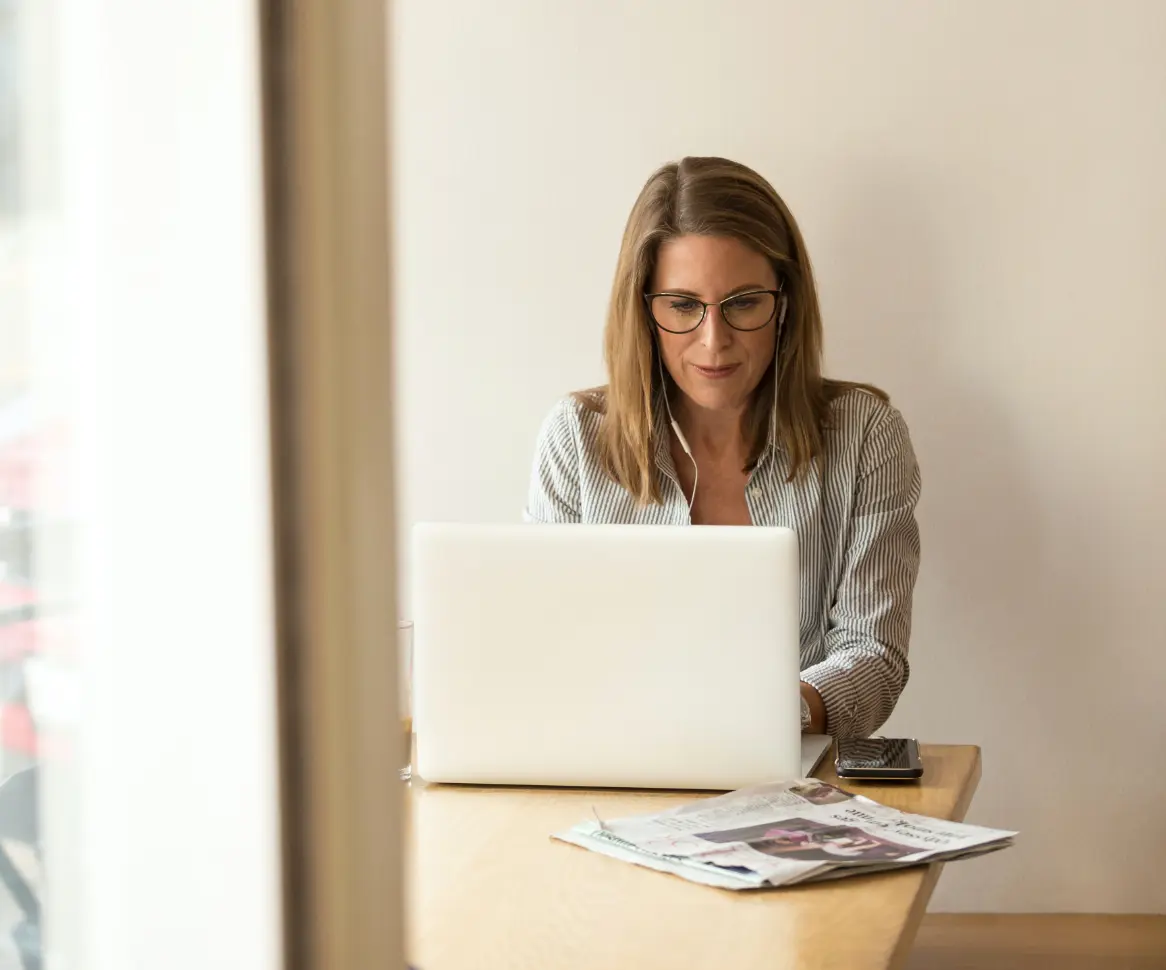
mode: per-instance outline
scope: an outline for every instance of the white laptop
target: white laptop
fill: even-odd
[[[828,748],[830,739],[800,735],[797,543],[792,530],[754,527],[421,524],[413,535],[415,774],[430,782],[525,785],[724,790],[810,775]]]

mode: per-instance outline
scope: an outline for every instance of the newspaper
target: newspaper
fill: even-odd
[[[1017,833],[964,824],[902,812],[814,779],[805,779],[737,791],[648,816],[584,822],[554,837],[590,850],[707,885],[735,890],[782,886],[964,858],[1008,847]]]

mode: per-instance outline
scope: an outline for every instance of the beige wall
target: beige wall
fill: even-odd
[[[911,684],[888,730],[984,746],[985,776],[971,819],[1023,830],[1011,853],[950,867],[936,896],[935,909],[1166,912],[1163,754],[1166,718],[1158,709],[1166,682],[1166,384],[1166,3],[1145,2],[803,2],[769,0],[555,3],[400,0],[397,13],[396,131],[403,525],[420,518],[518,519],[537,425],[557,396],[601,379],[599,332],[623,220],[640,185],[656,164],[686,154],[727,154],[767,174],[799,217],[820,277],[831,373],[884,385],[908,417],[924,471],[924,564],[918,592]],[[1100,800],[1106,782],[1128,802],[1125,823]]]

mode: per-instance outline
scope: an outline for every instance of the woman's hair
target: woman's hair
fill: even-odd
[[[769,258],[789,305],[778,337],[774,361],[762,377],[744,417],[742,430],[749,445],[746,471],[755,467],[766,447],[776,378],[777,441],[790,458],[790,480],[802,476],[821,452],[830,402],[844,391],[858,386],[885,399],[887,395],[873,387],[823,379],[821,374],[822,326],[817,295],[806,247],[791,212],[767,181],[748,167],[723,158],[688,158],[663,166],[648,179],[634,205],[625,228],[611,294],[604,339],[608,386],[578,395],[584,405],[604,415],[598,443],[602,464],[609,477],[646,505],[663,501],[653,461],[658,434],[666,434],[666,427],[653,427],[654,404],[668,390],[661,382],[656,335],[642,297],[652,277],[659,248],[664,241],[688,234],[734,237]]]

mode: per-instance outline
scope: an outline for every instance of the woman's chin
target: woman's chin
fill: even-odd
[[[739,389],[714,387],[693,387],[682,389],[691,402],[700,409],[712,411],[740,411],[748,401],[748,394],[744,393]]]

